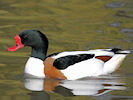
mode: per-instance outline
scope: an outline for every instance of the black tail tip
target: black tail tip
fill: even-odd
[[[128,50],[123,50],[119,48],[112,48],[114,49],[110,50],[116,54],[129,54],[132,53]]]
[[[111,51],[115,53],[119,51],[122,51],[122,49],[118,48],[113,48]]]

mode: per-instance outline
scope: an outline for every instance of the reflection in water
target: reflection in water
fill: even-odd
[[[124,80],[119,77],[101,76],[103,77],[93,78],[88,78],[77,80],[72,80],[74,81],[68,80],[64,80],[48,79],[43,79],[29,78],[25,78],[24,85],[27,89],[32,91],[32,93],[40,91],[42,91],[38,93],[40,94],[41,92],[42,94],[44,93],[46,94],[42,96],[47,96],[47,100],[49,100],[48,95],[46,92],[54,92],[64,96],[67,96],[82,95],[90,96],[101,97],[103,94],[105,98],[107,98],[106,95],[109,95],[108,92],[116,90],[125,90],[126,88],[125,83],[123,82]],[[109,97],[113,97],[112,95]],[[33,93],[32,97],[34,95]]]
[[[28,94],[31,96],[31,100],[50,100],[50,98],[49,94],[48,94],[44,91],[39,92],[37,91],[32,91],[32,93]]]

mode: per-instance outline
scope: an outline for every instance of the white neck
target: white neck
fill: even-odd
[[[45,77],[44,70],[44,66],[43,61],[37,58],[31,57],[30,57],[27,62],[25,66],[25,71],[24,72],[28,74],[32,75],[36,77],[43,78]]]

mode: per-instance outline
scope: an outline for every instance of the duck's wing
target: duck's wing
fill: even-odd
[[[76,55],[71,55],[65,56],[55,59],[54,64],[53,62],[53,66],[54,66],[58,69],[63,70],[61,69],[66,69],[68,66],[73,65],[77,63],[82,62],[82,61],[90,59],[94,57],[94,54],[80,54]]]

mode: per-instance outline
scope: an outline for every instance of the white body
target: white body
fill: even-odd
[[[73,80],[78,79],[80,78],[90,76],[88,77],[95,76],[96,76],[108,74],[114,72],[117,67],[119,67],[123,60],[126,56],[124,55],[115,55],[111,60],[105,63],[104,62],[100,60],[95,58],[87,60],[81,62],[68,67],[67,69],[63,70],[62,71],[65,76],[67,76],[68,79]]]
[[[58,55],[53,56],[51,57],[55,59],[69,55],[86,54],[94,54],[96,55],[92,58],[87,60],[82,61],[78,63],[72,65],[63,70],[60,71],[66,76],[68,80],[73,80],[89,76],[95,76],[107,74],[114,72],[120,65],[126,56],[126,54],[115,54],[112,52],[107,51],[112,49],[99,49],[97,50],[81,51],[67,52],[63,52],[58,54]],[[44,72],[44,65],[42,60],[36,58],[30,57],[27,63],[26,64],[25,69],[25,73],[27,73],[34,76],[41,78],[43,78],[45,77]],[[109,60],[110,61],[104,62],[102,60],[95,58],[95,57],[96,56],[111,56],[113,57]],[[129,53],[129,51],[122,51],[125,53]]]

